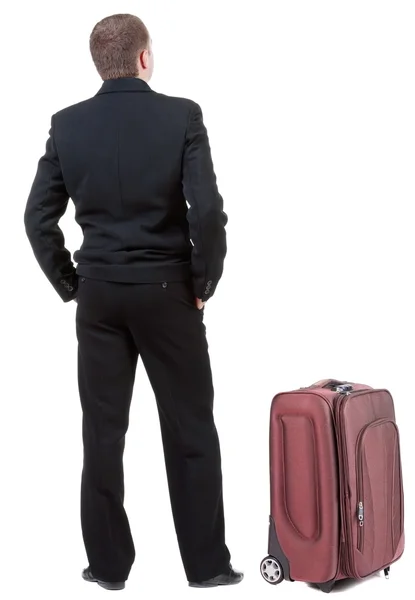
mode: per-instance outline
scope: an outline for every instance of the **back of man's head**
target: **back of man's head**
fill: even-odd
[[[103,80],[125,77],[139,77],[147,81],[151,78],[153,67],[153,60],[150,35],[145,25],[137,16],[129,14],[116,14],[104,18],[95,25],[90,36],[90,49],[93,61],[99,74]]]

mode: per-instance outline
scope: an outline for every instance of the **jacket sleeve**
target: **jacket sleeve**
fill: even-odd
[[[54,137],[54,115],[52,115],[51,125],[44,155],[39,159],[37,171],[28,198],[24,214],[25,229],[35,257],[44,273],[63,301],[67,302],[77,296],[78,278],[70,253],[66,247],[63,233],[58,224],[66,210],[69,198],[64,182]]]
[[[207,131],[204,124],[201,108],[198,104],[193,103],[187,127],[183,159],[183,190],[185,198],[189,205],[187,216],[191,240],[193,244],[191,262],[193,285],[195,296],[205,301],[212,297],[223,272],[224,262],[227,250],[225,226],[229,220],[223,209],[223,200],[218,191]]]

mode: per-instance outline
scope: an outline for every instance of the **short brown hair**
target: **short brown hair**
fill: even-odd
[[[116,14],[100,20],[94,27],[90,36],[90,49],[93,61],[99,74],[103,80],[125,77],[138,77],[137,61],[140,53],[148,47],[150,37],[147,29],[143,22],[137,16],[129,14]]]

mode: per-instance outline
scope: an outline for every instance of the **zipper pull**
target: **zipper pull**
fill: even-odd
[[[361,526],[362,527],[364,523],[364,511],[363,502],[359,502],[358,506],[357,515],[359,522],[359,526]]]

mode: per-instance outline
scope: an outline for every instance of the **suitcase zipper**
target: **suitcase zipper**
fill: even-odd
[[[349,555],[348,532],[346,515],[348,500],[344,478],[341,475],[347,473],[347,464],[346,455],[343,450],[344,446],[343,439],[343,433],[340,420],[341,409],[344,398],[351,394],[349,392],[338,395],[334,413],[336,426],[336,435],[338,444],[339,466],[340,500],[341,526],[341,534],[343,542],[342,547],[342,557],[341,555],[342,569],[346,576],[352,576],[350,568]]]
[[[357,535],[358,542],[357,543],[357,549],[363,554],[363,545],[364,537],[363,533],[364,521],[364,506],[362,501],[359,501],[358,506],[357,513],[358,521],[359,525]],[[363,497],[363,488],[361,488],[361,492],[358,497]]]

